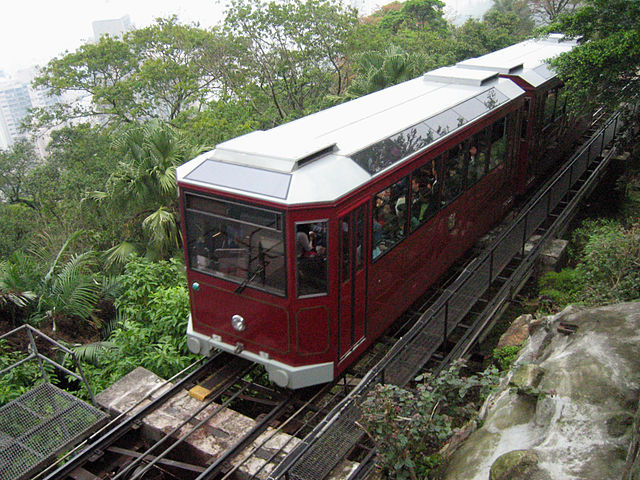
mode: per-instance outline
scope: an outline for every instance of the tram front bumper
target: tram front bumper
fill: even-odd
[[[330,362],[300,366],[296,367],[271,359],[267,356],[245,351],[238,351],[238,347],[194,331],[190,314],[187,329],[187,345],[190,351],[196,354],[207,356],[211,355],[213,349],[218,349],[242,357],[252,362],[262,364],[268,373],[270,381],[283,388],[298,389],[331,381],[334,377],[334,364]]]

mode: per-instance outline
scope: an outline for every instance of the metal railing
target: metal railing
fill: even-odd
[[[93,404],[97,406],[93,392],[86,379],[80,364],[74,352],[28,324],[25,324],[0,336],[0,340],[25,332],[28,342],[27,348],[29,355],[7,367],[0,371],[0,376],[19,366],[32,360],[36,360],[39,366],[42,375],[45,381],[49,382],[49,376],[44,366],[44,361],[68,375],[83,383]],[[73,372],[52,359],[40,353],[39,353],[35,338],[39,338],[51,344],[61,351],[70,356],[73,361],[75,367],[79,373]]]
[[[403,386],[407,384],[444,342],[509,263],[518,255],[524,255],[526,242],[546,220],[593,162],[601,156],[606,146],[612,141],[622,124],[620,113],[615,113],[573,156],[549,182],[533,197],[514,222],[493,242],[492,246],[470,264],[373,369],[368,372],[356,388],[328,414],[325,418],[270,475],[269,480],[281,479],[322,480],[357,442],[363,433],[357,423],[361,416],[359,403],[377,384],[387,383]],[[532,258],[540,247],[539,243],[531,253]]]

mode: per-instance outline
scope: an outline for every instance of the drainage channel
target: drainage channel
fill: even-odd
[[[622,126],[620,112],[610,117],[539,191],[526,205],[515,220],[492,242],[491,246],[469,264],[456,279],[387,353],[363,378],[360,382],[277,467],[268,480],[322,480],[355,449],[364,434],[357,423],[361,416],[359,403],[377,384],[386,383],[405,386],[446,342],[457,339],[435,368],[436,374],[468,351],[492,319],[520,289],[532,271],[536,259],[544,243],[569,221],[581,201],[599,181],[615,152],[615,148],[606,150]],[[370,450],[350,478],[366,478],[374,464],[376,451]],[[532,248],[526,249],[527,241],[535,234],[541,237]]]

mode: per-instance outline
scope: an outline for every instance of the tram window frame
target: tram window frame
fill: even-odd
[[[184,203],[186,240],[189,268],[194,271],[281,297],[287,297],[287,254],[284,225],[286,214],[282,211],[268,208],[257,205],[228,200],[220,197],[184,191],[183,197]],[[267,250],[275,254],[268,263],[265,260],[268,254],[263,249],[263,243],[266,239],[273,243]],[[266,271],[271,264],[275,266],[271,272]],[[253,262],[263,263],[257,266],[252,269]],[[253,246],[254,239],[258,238],[257,245]],[[261,231],[260,237],[253,236]],[[257,253],[252,255],[254,247]],[[246,274],[239,274],[244,269]]]
[[[521,138],[521,132],[517,130],[520,129],[522,124],[521,124],[519,116],[524,113],[520,110],[511,111],[507,116],[508,120],[507,131],[507,153],[506,164],[509,172],[513,172],[517,161],[520,145],[516,139]]]
[[[508,151],[507,136],[509,125],[507,116],[503,116],[495,121],[490,127],[489,134],[490,134],[489,141],[488,171],[490,172],[498,168],[506,163]],[[497,155],[495,150],[496,144],[502,140],[503,148],[502,155],[496,160]],[[499,128],[499,123],[502,123],[502,135],[499,137],[496,136],[496,128]]]
[[[441,208],[443,208],[450,204],[463,194],[466,189],[467,168],[466,161],[468,154],[469,145],[468,141],[464,141],[447,150],[440,158],[440,161],[443,181],[442,182],[440,201]],[[457,163],[458,184],[455,188],[451,189],[450,174],[450,166],[453,162]]]
[[[490,130],[490,126],[485,128],[473,135],[470,140],[466,150],[467,180],[467,189],[471,188],[485,177],[487,173],[489,146],[488,138]],[[471,149],[475,147],[476,149],[476,158],[473,160],[474,166],[472,170],[472,164]],[[471,175],[472,171],[477,172],[473,176]]]
[[[371,256],[373,263],[390,251],[407,237],[408,231],[408,210],[407,205],[409,181],[409,174],[377,192],[374,196],[371,214]],[[404,201],[400,202],[403,197]]]
[[[420,226],[424,224],[436,215],[439,210],[440,202],[440,185],[443,183],[438,181],[438,168],[440,164],[442,155],[430,160],[424,165],[413,170],[410,176],[410,187],[409,191],[410,197],[409,215],[410,233],[416,231]],[[423,211],[424,205],[430,205],[432,206]],[[416,196],[419,192],[421,197]]]
[[[530,97],[525,97],[523,105],[521,108],[522,114],[520,128],[520,141],[527,141],[529,123],[529,119],[531,108],[532,103]]]
[[[329,251],[328,247],[329,235],[329,221],[326,217],[322,219],[299,221],[294,223],[295,284],[297,298],[306,298],[324,296],[329,294]],[[304,233],[311,249],[299,251],[300,245],[298,235],[299,233]],[[316,243],[314,244],[311,233],[315,233]],[[321,278],[312,277],[320,273]]]
[[[558,96],[558,87],[547,90],[544,97],[543,112],[543,122],[544,128],[554,123],[556,116],[556,108]]]

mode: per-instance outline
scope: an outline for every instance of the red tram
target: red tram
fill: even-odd
[[[443,67],[415,79],[265,131],[257,131],[223,143],[178,168],[184,242],[192,312],[187,331],[189,350],[206,356],[217,347],[265,365],[272,382],[293,389],[330,381],[357,358],[418,296],[509,209],[516,194],[523,191],[546,166],[541,144],[552,141],[566,121],[557,79],[544,61],[571,48],[576,44],[552,37],[525,42],[451,67]]]

